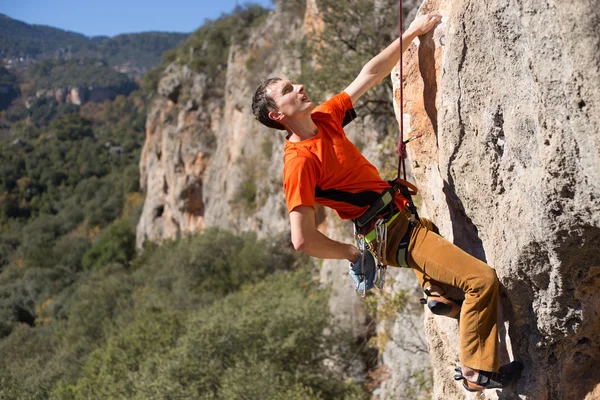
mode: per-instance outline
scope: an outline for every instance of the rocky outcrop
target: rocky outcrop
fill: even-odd
[[[81,105],[85,103],[87,99],[87,94],[88,96],[87,90],[84,88],[73,87],[75,88],[71,88],[67,97],[68,101],[73,104],[77,105]]]
[[[82,105],[88,102],[93,102],[100,103],[108,100],[112,100],[119,94],[128,94],[133,89],[127,88],[123,90],[110,87],[63,87],[65,88],[48,89],[44,89],[36,91],[36,98],[45,98],[52,99],[61,104],[67,102],[76,105]],[[32,101],[27,101],[32,105]]]
[[[67,89],[65,88],[59,88],[54,91],[54,100],[60,104],[64,103],[67,97]]]
[[[563,2],[530,0],[518,3],[426,0],[419,12],[438,12],[446,16],[445,22],[409,49],[404,64],[404,108],[408,136],[420,132],[425,136],[409,145],[409,155],[416,180],[422,192],[423,212],[437,223],[443,235],[496,269],[501,285],[501,361],[523,360],[526,372],[516,387],[502,392],[485,391],[490,398],[515,399],[596,399],[600,377],[597,367],[600,357],[600,157],[600,37],[599,33],[600,11],[586,1]],[[455,322],[427,315],[426,323],[435,381],[434,396],[437,400],[470,398],[452,379],[454,365],[458,360],[458,333]],[[396,75],[396,101],[399,97],[399,83]]]
[[[149,112],[146,124],[146,139],[142,152],[140,164],[141,170],[141,187],[147,194],[137,232],[138,247],[147,239],[154,241],[179,238],[184,233],[193,234],[203,227],[205,210],[203,180],[207,163],[214,151],[215,131],[220,125],[222,102],[217,101],[198,106],[193,99],[200,99],[204,96],[207,86],[207,77],[203,75],[193,75],[187,66],[180,67],[172,66],[166,71],[166,77],[159,82],[159,93],[163,96],[156,100],[154,106]],[[182,105],[178,104],[180,87],[186,85],[190,99]]]

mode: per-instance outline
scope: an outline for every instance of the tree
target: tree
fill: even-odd
[[[101,267],[110,263],[116,263],[122,266],[128,266],[135,255],[135,235],[128,221],[124,220],[120,220],[115,222],[104,231],[100,236],[97,242],[83,255],[82,262],[83,269],[88,269]]]
[[[298,80],[306,85],[306,90],[312,98],[324,101],[326,96],[341,91],[354,80],[364,65],[398,37],[398,0],[390,0],[320,0],[318,4],[323,20],[323,29],[311,32],[306,42],[298,43],[297,46],[301,53],[302,71]],[[364,94],[355,105],[358,116],[373,116],[384,128],[391,127],[395,131],[397,127],[392,101],[393,91],[391,80],[385,79],[382,83]],[[412,13],[414,5],[404,6],[405,20]]]

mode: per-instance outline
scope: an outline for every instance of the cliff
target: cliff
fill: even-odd
[[[433,0],[423,2],[420,13],[436,12],[446,16],[444,23],[409,49],[404,62],[404,109],[408,136],[422,132],[424,136],[408,146],[413,173],[422,193],[423,211],[440,226],[443,235],[496,269],[502,287],[501,355],[503,363],[516,358],[525,364],[525,375],[514,390],[504,390],[498,398],[557,399],[591,399],[600,396],[600,375],[595,367],[600,359],[600,297],[597,292],[600,282],[600,73],[600,39],[599,30],[600,12],[583,1],[566,3],[530,1],[516,3]],[[463,398],[465,392],[451,379],[458,356],[456,322],[427,315],[426,322],[435,378],[434,398]],[[395,101],[399,102],[399,81],[395,72]]]

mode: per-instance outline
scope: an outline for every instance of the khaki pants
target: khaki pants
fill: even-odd
[[[498,308],[498,280],[494,269],[457,247],[434,232],[433,223],[421,217],[412,232],[407,257],[408,264],[414,271],[422,287],[439,282],[460,288],[466,293],[460,316],[460,361],[462,365],[477,370],[498,371],[498,345],[497,330]],[[409,225],[410,213],[405,208],[388,228],[388,238],[386,256],[386,264],[400,267],[396,257],[398,245]]]

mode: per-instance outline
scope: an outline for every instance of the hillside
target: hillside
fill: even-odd
[[[0,135],[5,134],[6,120],[13,121],[23,117],[31,107],[41,103],[69,103],[80,105],[89,101],[100,102],[114,99],[117,94],[127,95],[137,88],[141,78],[148,70],[157,66],[162,62],[162,56],[164,52],[172,49],[187,38],[188,34],[160,32],[149,32],[118,35],[114,37],[98,37],[88,38],[83,35],[47,26],[26,24],[0,13],[0,57],[5,65],[0,68],[0,110],[5,110],[14,102],[15,106],[5,114],[0,114]]]
[[[81,34],[47,26],[28,24],[11,18],[0,13],[0,57],[8,62],[12,61],[13,65],[19,65],[19,59],[39,59],[52,57],[67,58],[83,58],[87,57],[103,59],[110,67],[120,66],[122,71],[140,75],[148,69],[160,63],[162,53],[176,46],[189,35],[185,33],[149,32],[124,34],[113,37],[87,37]]]

